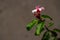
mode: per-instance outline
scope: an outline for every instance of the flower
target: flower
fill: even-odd
[[[36,18],[40,19],[40,12],[45,9],[44,7],[36,6],[35,8],[37,9],[32,10],[32,12]]]
[[[45,8],[44,7],[36,6],[35,8],[37,9],[32,10],[32,13],[36,13],[35,12],[39,13],[43,10],[45,10]]]

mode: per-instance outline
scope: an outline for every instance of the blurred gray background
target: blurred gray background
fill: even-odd
[[[60,29],[60,0],[0,0],[0,40],[40,40],[42,36],[43,33],[42,32],[41,36],[35,36],[34,34],[35,30],[35,26],[31,31],[28,32],[26,29],[26,24],[31,21],[34,17],[32,13],[31,14],[32,8],[33,10],[36,5],[40,5],[45,7],[45,11],[43,13],[48,15],[52,17],[54,19],[54,23],[55,23],[54,27],[50,29],[56,28]],[[60,37],[60,35],[57,36]]]

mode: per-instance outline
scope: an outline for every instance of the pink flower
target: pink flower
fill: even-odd
[[[35,8],[37,9],[32,10],[32,12],[36,18],[40,19],[40,12],[46,9],[44,7],[36,6]]]
[[[44,7],[36,6],[35,8],[37,9],[32,10],[32,13],[36,13],[35,12],[39,13],[43,10],[45,10],[45,8]]]

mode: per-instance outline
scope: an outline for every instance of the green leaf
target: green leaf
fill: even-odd
[[[43,36],[42,39],[43,40],[49,40],[50,39],[50,35],[48,31],[46,31]]]
[[[51,32],[51,36],[54,37],[58,36],[57,35],[57,33],[53,31],[49,31]]]
[[[53,26],[54,24],[55,23],[50,22],[48,26],[49,27]]]
[[[49,16],[47,15],[41,15],[42,18],[47,18],[51,20],[53,19]]]
[[[57,37],[54,37],[54,40],[57,40]]]
[[[26,28],[29,32],[32,28],[38,21],[39,20],[35,19],[33,20],[29,23],[28,23]]]
[[[36,29],[35,34],[37,36],[41,35],[40,34],[44,29],[45,22],[41,22],[37,25]]]
[[[57,38],[55,37],[57,37],[55,32],[51,31],[46,31],[43,36],[42,39],[43,40],[57,40]]]
[[[50,31],[50,40],[57,40],[57,33],[53,31]]]
[[[57,38],[56,37],[52,37],[51,35],[50,40],[57,40]]]
[[[60,32],[60,30],[58,29],[53,29],[54,32]]]

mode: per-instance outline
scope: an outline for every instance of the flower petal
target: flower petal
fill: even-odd
[[[32,9],[32,13],[37,12],[37,9],[34,9],[33,11]]]

